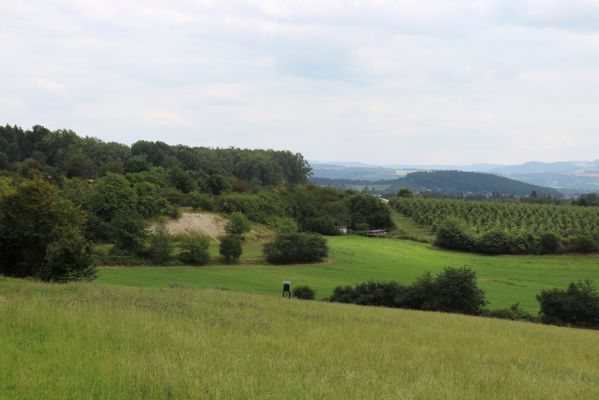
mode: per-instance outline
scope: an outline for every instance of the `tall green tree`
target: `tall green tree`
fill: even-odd
[[[62,280],[89,278],[93,277],[93,270],[86,248],[89,244],[80,231],[84,223],[84,215],[73,204],[59,196],[57,188],[40,180],[33,180],[21,184],[15,192],[0,198],[0,269],[0,273],[13,276],[28,276],[39,277],[46,280]],[[68,273],[61,272],[55,267],[62,262]]]
[[[351,227],[354,229],[360,225],[367,224],[370,229],[389,229],[394,227],[389,207],[383,203],[377,198],[371,195],[365,194],[360,194],[350,198],[348,205],[351,222]]]
[[[238,238],[243,240],[244,234],[250,231],[251,227],[251,224],[249,220],[243,213],[239,212],[235,212],[230,215],[229,220],[225,227],[225,231],[230,235]]]
[[[101,179],[95,184],[86,204],[86,208],[88,212],[90,221],[89,222],[90,230],[97,239],[107,240],[110,239],[110,227],[116,215],[124,215],[136,213],[137,199],[137,193],[131,186],[128,180],[121,175],[111,173]]]

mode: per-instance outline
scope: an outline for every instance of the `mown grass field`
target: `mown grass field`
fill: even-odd
[[[599,399],[599,332],[455,315],[281,299],[276,297],[214,290],[125,288],[94,283],[55,285],[0,278],[0,399],[385,399]]]
[[[535,296],[544,288],[565,287],[569,282],[589,278],[599,285],[599,256],[484,256],[471,253],[462,253],[440,250],[426,244],[402,240],[345,236],[328,238],[330,249],[330,259],[327,263],[307,265],[277,266],[259,263],[261,247],[259,243],[251,242],[246,245],[246,255],[251,263],[235,265],[223,265],[213,264],[202,267],[120,267],[100,269],[97,283],[149,287],[168,287],[172,286],[224,288],[239,291],[278,295],[282,280],[291,279],[295,284],[307,284],[316,290],[318,298],[327,297],[336,286],[363,282],[369,280],[383,281],[394,280],[405,283],[412,282],[425,271],[437,272],[448,266],[457,267],[468,266],[477,271],[479,283],[486,293],[492,309],[506,307],[517,302],[524,308],[532,312],[539,311]]]

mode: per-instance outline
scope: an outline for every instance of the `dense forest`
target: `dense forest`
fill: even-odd
[[[357,230],[393,228],[389,207],[373,196],[308,184],[310,167],[301,154],[273,150],[216,149],[201,147],[171,146],[161,142],[138,141],[131,146],[80,136],[68,130],[51,131],[40,126],[28,130],[7,126],[0,129],[0,253],[0,274],[37,277],[47,280],[62,281],[93,278],[92,263],[115,264],[163,263],[170,261],[174,239],[182,250],[180,261],[195,264],[207,262],[207,240],[202,237],[185,236],[172,238],[161,228],[149,229],[150,224],[165,218],[179,218],[182,208],[222,213],[231,216],[226,238],[220,241],[220,253],[226,262],[234,262],[241,254],[241,241],[251,222],[264,224],[280,236],[268,249],[280,252],[281,247],[306,243],[294,253],[302,260],[317,260],[326,254],[326,243],[309,234],[337,235],[341,225]],[[100,243],[109,246],[109,253],[97,253]],[[293,262],[271,254],[269,258],[278,262]],[[309,248],[319,251],[301,252]]]
[[[420,171],[409,173],[405,177],[389,180],[380,180],[376,181],[343,179],[311,178],[313,182],[323,185],[328,185],[342,188],[357,185],[363,185],[373,187],[384,187],[383,193],[394,193],[401,188],[406,187],[418,192],[452,196],[460,194],[467,195],[478,194],[520,197],[528,196],[533,191],[540,195],[558,196],[559,194],[556,190],[549,188],[532,185],[511,179],[491,174],[459,171]]]
[[[63,176],[69,178],[73,177],[94,179],[110,173],[139,173],[156,168],[163,168],[182,193],[197,190],[208,192],[219,192],[225,187],[227,178],[234,178],[256,185],[270,185],[306,183],[310,172],[310,167],[301,154],[295,154],[288,151],[258,150],[247,150],[235,148],[219,149],[178,145],[172,146],[162,142],[139,141],[130,146],[89,137],[81,137],[71,130],[61,130],[51,131],[41,126],[35,126],[29,130],[8,126],[0,127],[0,169],[8,169],[12,171],[41,171],[45,175],[59,179]]]

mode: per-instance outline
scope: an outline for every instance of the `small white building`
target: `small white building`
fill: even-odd
[[[342,226],[338,227],[338,230],[339,234],[343,235],[347,235],[348,230],[346,226]]]

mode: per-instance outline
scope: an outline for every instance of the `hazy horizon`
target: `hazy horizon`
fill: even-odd
[[[484,163],[505,165],[536,161],[596,160],[599,146],[599,2],[590,0],[457,1],[336,1],[206,0],[164,1],[152,0],[135,4],[110,0],[66,0],[34,1],[26,0],[4,4],[0,13],[4,25],[0,28],[2,92],[0,96],[0,123],[29,127],[37,123],[51,129],[66,128],[86,135],[129,144],[142,139],[194,146],[289,149],[311,160],[354,160],[369,164],[405,164],[466,165]]]

